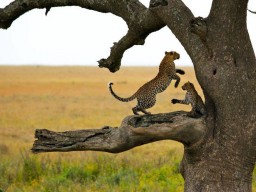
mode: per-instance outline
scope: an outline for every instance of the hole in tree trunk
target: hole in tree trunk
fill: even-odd
[[[216,75],[217,71],[217,69],[214,69],[213,71],[213,75]]]
[[[234,59],[234,64],[237,68],[237,64],[235,56]]]

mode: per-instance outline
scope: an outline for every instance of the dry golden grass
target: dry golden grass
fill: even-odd
[[[29,158],[24,159],[21,155],[23,153],[29,153],[34,140],[34,130],[40,128],[44,128],[56,131],[61,131],[92,128],[99,128],[105,125],[115,126],[119,126],[123,118],[128,115],[132,115],[132,108],[137,102],[123,103],[113,98],[110,94],[107,86],[110,80],[115,83],[114,89],[118,95],[125,97],[129,96],[135,92],[140,86],[154,77],[158,71],[157,67],[145,68],[147,67],[124,67],[118,72],[113,74],[108,71],[93,67],[23,67],[0,67],[0,151],[2,162],[9,162],[14,165]],[[120,154],[106,154],[102,157],[108,156],[115,159],[121,167],[122,166],[120,162],[127,161],[127,164],[138,168],[156,161],[161,161],[166,162],[167,155],[175,153],[174,158],[182,155],[183,151],[182,145],[173,141],[161,141],[136,148]],[[168,90],[163,93],[158,95],[156,105],[148,111],[155,113],[160,113],[184,109],[184,105],[172,105],[169,101],[173,98],[183,98],[185,93],[179,88],[175,90],[173,82]],[[72,162],[72,164],[80,164],[83,162],[94,162],[95,156],[100,157],[102,153],[94,152],[76,152],[72,153],[61,153],[39,154],[42,163],[44,158],[50,158],[53,164],[60,158],[65,162]],[[190,80],[195,83],[195,80],[192,68],[184,68],[187,74],[182,77],[181,85],[186,81]],[[10,182],[6,188],[9,191],[15,191],[20,182]],[[9,174],[16,171],[9,168]],[[42,186],[38,181],[34,184]],[[33,192],[34,188],[30,189],[25,189]],[[21,174],[19,170],[18,173],[13,175]],[[186,109],[190,110],[188,106]]]
[[[7,147],[6,151],[12,152],[21,147],[32,147],[34,130],[38,128],[45,128],[58,131],[72,130],[86,128],[98,128],[104,125],[118,126],[124,117],[132,114],[131,108],[136,105],[136,101],[125,103],[118,101],[111,96],[106,85],[112,80],[115,84],[113,88],[119,95],[124,97],[129,96],[135,92],[140,86],[151,79],[157,74],[158,67],[132,67],[124,67],[118,72],[113,74],[108,71],[93,67],[0,67],[0,145],[3,148]],[[185,93],[179,88],[175,89],[172,82],[170,87],[165,92],[158,95],[156,105],[148,111],[155,113],[160,113],[184,109],[183,105],[172,105],[169,101],[173,98],[183,98]],[[184,68],[187,74],[183,77],[180,85],[189,80],[197,85],[192,68]],[[188,106],[184,108],[190,110]]]
[[[27,191],[34,191],[39,188],[44,191],[43,186],[49,185],[50,191],[56,191],[50,187],[55,186],[57,181],[43,181],[52,177],[50,168],[39,179],[35,180],[31,183],[23,181],[14,175],[22,174],[22,170],[16,170],[20,163],[30,161],[36,165],[44,165],[48,158],[51,159],[51,167],[57,166],[58,169],[63,169],[60,174],[65,173],[65,165],[68,166],[76,165],[76,169],[72,173],[80,173],[81,165],[85,164],[83,169],[87,170],[86,166],[95,166],[93,162],[97,161],[105,163],[109,161],[115,161],[117,167],[122,167],[126,166],[136,168],[136,172],[143,171],[147,171],[146,166],[150,164],[152,169],[159,165],[161,169],[160,176],[168,172],[165,166],[173,169],[176,165],[169,167],[169,162],[178,162],[177,157],[181,158],[183,151],[183,146],[177,142],[171,141],[163,141],[149,144],[118,154],[104,154],[96,152],[80,152],[40,154],[38,160],[28,156],[24,158],[21,154],[32,154],[29,152],[34,140],[34,130],[40,128],[44,128],[56,131],[61,131],[92,128],[99,128],[105,125],[115,126],[119,126],[123,118],[128,115],[132,115],[132,108],[137,102],[123,103],[115,99],[110,94],[107,85],[109,81],[115,82],[113,88],[117,94],[123,97],[131,96],[140,86],[151,79],[157,74],[158,67],[124,67],[118,72],[113,74],[108,71],[94,67],[22,67],[0,67],[0,152],[1,160],[4,164],[13,165],[13,169],[6,168],[9,176],[8,183],[0,187],[9,191],[16,191],[21,188]],[[173,81],[167,90],[157,96],[157,102],[155,106],[148,110],[152,113],[160,113],[181,110],[190,110],[190,106],[178,105],[171,104],[170,100],[173,98],[184,98],[185,92],[181,89],[181,85],[188,81],[193,82],[201,95],[201,90],[196,80],[193,69],[182,67],[186,71],[186,75],[182,76],[179,88],[175,89]],[[139,188],[142,185],[149,186],[146,191],[154,191],[154,181],[155,174],[154,169],[150,176],[144,176],[150,178],[138,179],[142,182],[133,185]],[[69,182],[69,185],[73,191],[83,191],[83,186],[89,191],[96,191],[94,183],[90,189],[83,185],[74,182],[71,186]],[[169,181],[174,182],[177,176],[173,178],[159,185],[170,190],[171,187]],[[177,181],[172,191],[182,191],[181,181]],[[99,180],[100,185],[111,187],[110,183]],[[37,174],[33,167],[30,167],[30,172],[24,172]],[[119,169],[113,169],[111,173],[116,176]],[[126,184],[123,188],[111,189],[115,192],[125,188]],[[62,165],[57,163],[61,156]],[[104,171],[109,170],[108,166],[113,166],[109,163]],[[60,188],[55,189],[61,190],[62,186],[60,182]],[[107,160],[100,160],[103,156]],[[29,179],[30,175],[24,176]],[[170,160],[170,158],[175,158],[175,160]],[[60,166],[64,166],[64,168],[58,168]],[[68,187],[64,190],[69,191]],[[25,163],[25,167],[29,165]],[[70,173],[70,169],[66,171]]]

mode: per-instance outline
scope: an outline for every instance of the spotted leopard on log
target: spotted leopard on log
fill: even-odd
[[[192,108],[192,109],[188,114],[189,117],[197,118],[202,116],[206,114],[206,111],[205,106],[203,102],[201,97],[198,94],[193,84],[189,82],[186,82],[182,87],[182,89],[187,91],[184,100],[173,99],[170,101],[174,104],[178,103],[182,104],[186,104],[187,105],[191,104]]]
[[[176,89],[178,86],[180,81],[180,77],[175,73],[183,74],[182,75],[186,73],[183,70],[179,69],[175,69],[175,65],[174,60],[179,59],[180,55],[176,52],[174,51],[170,51],[172,52],[165,52],[165,55],[161,62],[159,66],[159,71],[156,77],[146,83],[137,90],[131,97],[125,98],[120,97],[113,91],[112,87],[113,83],[111,81],[109,84],[109,88],[110,92],[114,97],[120,101],[124,102],[128,102],[137,99],[137,105],[133,108],[132,109],[133,113],[137,115],[139,111],[144,113],[145,114],[151,114],[145,110],[154,106],[156,102],[156,96],[157,94],[162,92],[167,89],[167,88],[170,84],[172,80],[172,79],[176,80],[175,85]]]

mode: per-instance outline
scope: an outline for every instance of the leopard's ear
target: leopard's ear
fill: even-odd
[[[168,54],[167,50],[166,52],[165,50],[165,55]]]

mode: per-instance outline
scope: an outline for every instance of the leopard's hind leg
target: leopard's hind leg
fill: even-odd
[[[145,114],[151,115],[149,114],[152,114],[144,109],[140,109],[140,111],[144,113]]]
[[[152,113],[148,112],[144,109],[137,106],[136,105],[133,109],[132,107],[133,112],[135,115],[139,115],[138,111],[139,112],[140,111],[144,113],[145,114],[150,114]]]
[[[175,88],[177,88],[180,82],[180,77],[176,74],[174,74],[172,78],[176,80],[175,84]]]
[[[132,107],[132,110],[135,115],[139,115],[138,112],[139,110],[137,106],[136,105],[133,109]]]
[[[138,111],[140,111],[144,113],[145,114],[152,114],[149,112],[145,110],[154,106],[156,102],[156,97],[154,96],[150,96],[152,97],[139,97],[137,98],[138,102],[138,104],[132,109],[134,114],[138,115]]]

